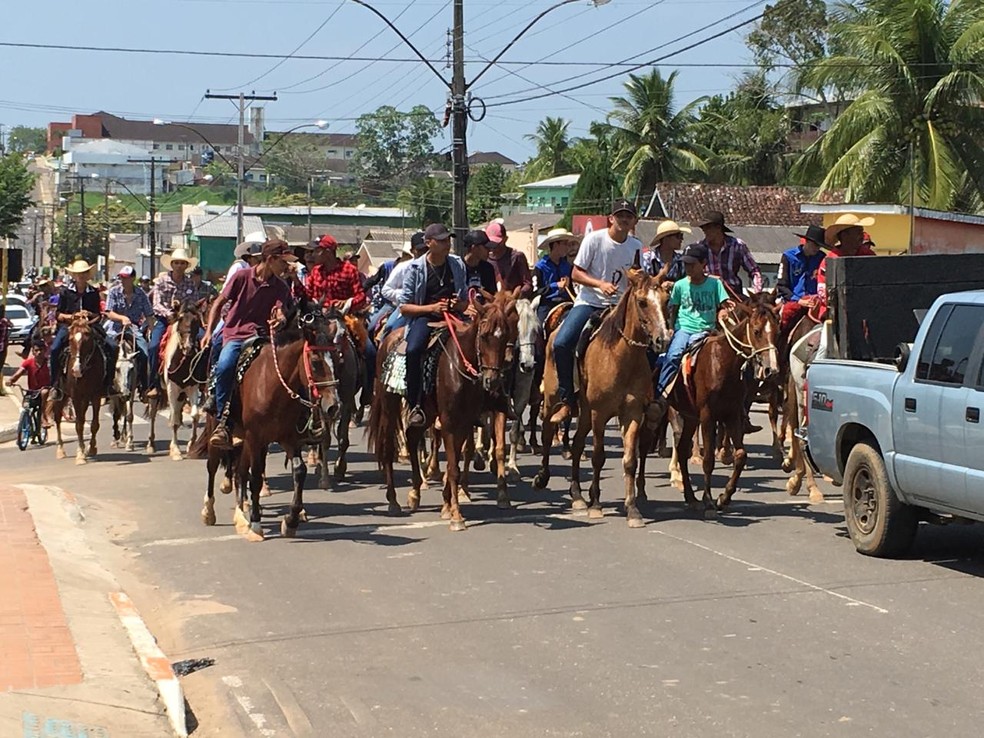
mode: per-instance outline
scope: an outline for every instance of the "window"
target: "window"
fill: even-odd
[[[345,159],[349,159],[352,157],[353,153],[351,150],[347,150],[344,155]]]
[[[153,150],[156,150],[160,148],[160,144],[154,142],[152,146]]]
[[[194,144],[189,144],[188,147],[189,151],[193,152],[195,149]]]
[[[165,147],[165,149],[169,151],[174,149],[172,144],[166,144]]]
[[[922,352],[917,370],[917,378],[934,382],[959,385],[963,384],[975,343],[984,325],[984,306],[976,305],[955,305],[946,319],[942,329],[938,332],[937,325],[943,316],[939,316],[927,335],[927,340]],[[938,333],[939,337],[938,341],[931,340]],[[933,357],[927,362],[931,351]]]

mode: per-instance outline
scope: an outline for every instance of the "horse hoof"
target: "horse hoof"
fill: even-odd
[[[716,519],[718,512],[716,508],[712,507],[704,508],[704,519],[709,520]]]
[[[301,509],[298,514],[298,518],[299,522],[306,523],[308,522],[308,517],[305,510]]]
[[[203,507],[201,515],[203,522],[206,526],[214,526],[216,523],[216,516],[213,508]]]
[[[550,478],[550,474],[542,469],[535,476],[533,480],[533,485],[534,489],[541,490],[546,488]]]
[[[473,502],[469,492],[465,489],[459,488],[457,495],[458,500],[459,504],[464,503],[468,503]]]
[[[466,524],[464,520],[451,520],[449,527],[450,530],[455,532],[466,531]]]
[[[66,454],[63,448],[57,448],[56,451],[56,459],[61,460],[66,459]]]
[[[502,498],[497,500],[497,508],[501,510],[508,510],[512,508],[511,501],[507,498]]]
[[[182,461],[184,457],[180,451],[173,451],[169,454],[169,458],[173,461]]]
[[[793,470],[793,464],[791,459],[784,458],[781,464],[781,468],[783,472],[787,473],[791,473]]]
[[[516,482],[521,480],[521,474],[517,468],[513,467],[509,467],[506,471],[506,479],[512,482]]]
[[[523,454],[527,453],[528,449],[527,445],[524,443],[518,443],[516,447],[517,453],[521,453]]]
[[[388,504],[388,514],[392,516],[403,515],[403,509],[397,502],[393,502]]]
[[[588,515],[589,519],[601,519],[603,516],[603,509],[599,506],[595,506],[588,508]]]
[[[260,542],[266,539],[262,527],[260,523],[252,523],[249,527],[245,535],[246,540],[250,542]]]
[[[636,504],[641,505],[648,504],[649,500],[646,494],[641,492],[637,492],[636,497]]]
[[[78,465],[83,465],[87,464],[87,460],[84,454],[76,455],[75,464]]]
[[[473,460],[473,469],[480,472],[485,471],[486,465],[484,458],[482,458],[481,454],[477,454]]]
[[[627,521],[629,528],[641,528],[645,527],[645,521],[639,516],[630,516]]]
[[[273,495],[267,483],[264,482],[259,494],[260,497],[269,497]]]
[[[296,535],[297,527],[289,527],[286,517],[281,521],[281,533],[282,537],[289,538],[294,538]]]
[[[587,510],[588,506],[586,501],[579,498],[572,501],[572,510],[577,511],[582,511]]]
[[[234,511],[233,522],[238,534],[244,535],[249,528],[249,522],[242,510],[242,509],[237,506]]]
[[[825,500],[824,496],[819,488],[814,487],[810,489],[809,500],[811,504],[822,504]]]
[[[220,485],[220,489],[221,493],[225,494],[229,494],[232,490],[232,484],[230,478],[224,477]]]
[[[134,444],[132,443],[127,443],[125,447],[126,451],[130,452],[134,451]]]
[[[148,444],[145,448],[145,454],[148,455],[152,455],[155,451],[155,450],[152,444]]]
[[[564,449],[562,452],[562,457],[566,460],[571,460],[572,458],[572,452],[568,449]]]

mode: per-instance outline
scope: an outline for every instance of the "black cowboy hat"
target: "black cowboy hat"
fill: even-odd
[[[722,228],[723,232],[728,233],[732,233],[732,231],[725,223],[725,218],[722,212],[714,210],[704,212],[696,227],[703,228],[709,225],[716,225]]]
[[[822,247],[826,247],[825,238],[825,230],[823,227],[814,225],[809,225],[805,233],[797,233],[793,235],[814,242]]]

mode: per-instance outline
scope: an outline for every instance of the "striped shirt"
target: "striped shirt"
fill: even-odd
[[[752,292],[759,292],[762,288],[762,276],[761,271],[751,254],[745,242],[733,236],[725,235],[725,244],[717,254],[707,243],[706,239],[698,242],[708,248],[707,274],[721,278],[738,296],[744,294],[740,275],[741,268],[746,271],[752,279]]]

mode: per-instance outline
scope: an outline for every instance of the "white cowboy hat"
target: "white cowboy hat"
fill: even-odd
[[[69,265],[65,267],[65,271],[72,274],[79,274],[90,273],[95,267],[95,265],[91,265],[85,259],[77,259]]]
[[[692,230],[688,227],[680,225],[672,220],[664,220],[658,224],[655,236],[652,243],[658,243],[664,238],[670,235],[681,234],[691,234]]]
[[[856,215],[852,213],[846,213],[839,216],[836,221],[825,229],[825,240],[828,245],[832,246],[838,241],[837,237],[840,232],[849,228],[856,227],[869,227],[875,223],[875,218],[869,217],[860,218]]]
[[[165,269],[169,271],[174,260],[188,262],[187,270],[190,272],[198,263],[198,259],[190,256],[185,248],[175,248],[170,254],[166,254],[161,257],[161,264]]]
[[[579,240],[575,234],[564,228],[556,228],[549,231],[548,232],[545,238],[540,244],[540,248],[547,249],[555,242],[560,241],[572,241],[576,242]]]
[[[260,231],[255,231],[244,236],[244,240],[235,247],[234,254],[235,258],[241,258],[250,253],[250,247],[254,245],[261,245],[266,242],[267,238],[264,232]]]
[[[414,257],[415,253],[410,242],[408,241],[400,246],[394,247],[394,251],[400,256],[406,255],[407,256]]]

